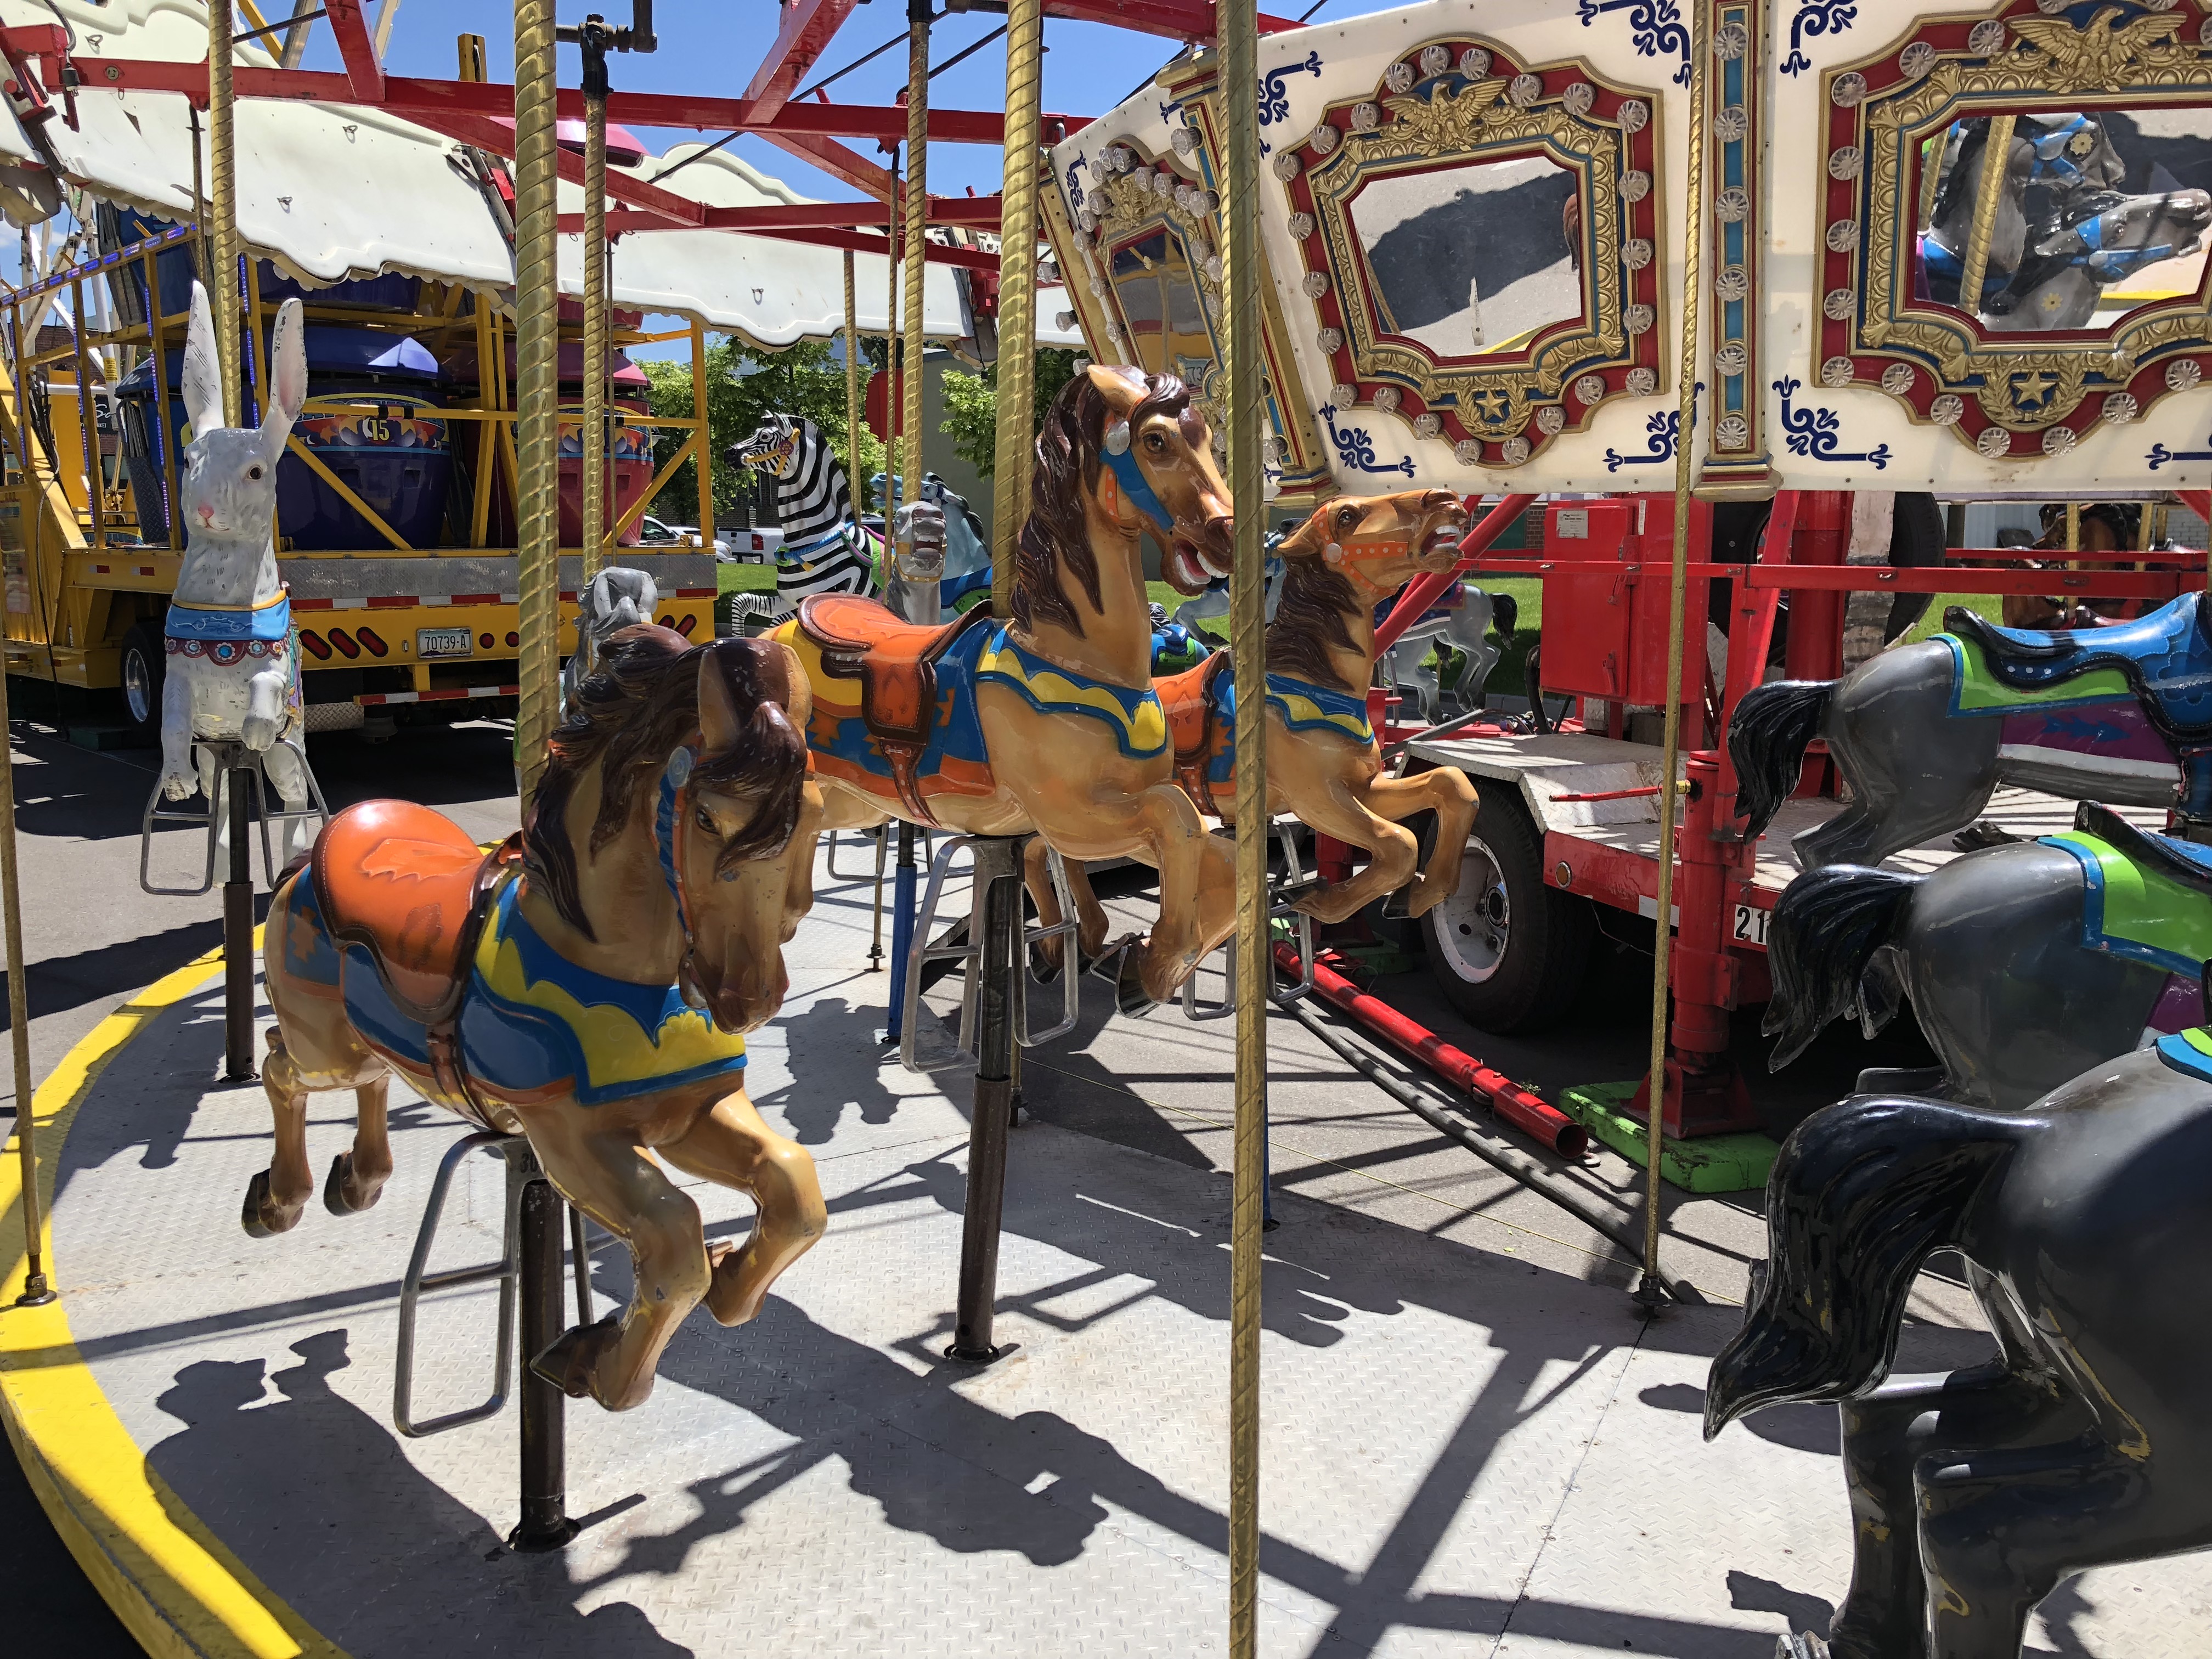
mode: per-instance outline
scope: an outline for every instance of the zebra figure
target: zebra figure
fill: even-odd
[[[878,594],[882,539],[861,522],[855,512],[848,477],[834,449],[813,422],[803,416],[775,412],[766,416],[751,437],[726,451],[725,461],[768,474],[776,480],[778,512],[785,538],[777,553],[776,611],[779,616],[793,613],[803,599],[818,593]]]

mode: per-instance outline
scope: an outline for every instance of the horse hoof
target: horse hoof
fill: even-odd
[[[349,1199],[347,1188],[354,1173],[352,1156],[350,1151],[338,1154],[334,1159],[324,1188],[323,1199],[326,1210],[336,1216],[359,1213],[374,1206],[380,1195],[380,1185],[371,1191],[366,1200],[356,1203]]]
[[[569,1398],[582,1399],[592,1395],[592,1379],[601,1358],[619,1338],[620,1315],[610,1314],[593,1324],[570,1328],[530,1362],[530,1369],[537,1376],[557,1387]]]
[[[290,1231],[299,1221],[298,1210],[288,1213],[275,1201],[267,1170],[252,1176],[241,1208],[241,1225],[251,1238],[262,1239]]]

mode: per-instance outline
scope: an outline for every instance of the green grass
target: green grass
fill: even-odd
[[[719,593],[737,592],[772,592],[775,590],[775,568],[773,563],[721,563],[717,568]]]
[[[1923,618],[1900,639],[1899,643],[1917,642],[1944,631],[1943,616],[1948,607],[1962,605],[1994,622],[2002,622],[2002,597],[1984,594],[1947,593],[1936,595]]]

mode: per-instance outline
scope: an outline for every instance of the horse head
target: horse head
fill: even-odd
[[[731,465],[746,467],[779,480],[790,477],[796,465],[806,422],[804,418],[781,413],[767,414],[751,436],[725,451],[725,460]]]
[[[720,641],[701,653],[697,668],[698,745],[695,760],[672,758],[663,787],[664,814],[674,819],[661,844],[664,868],[672,867],[686,949],[681,981],[686,994],[724,1030],[739,1033],[760,1026],[779,1009],[788,983],[781,953],[811,902],[811,868],[823,799],[810,774],[805,731],[811,714],[811,689],[798,659],[789,647],[765,638]]]
[[[1316,507],[1306,522],[1281,543],[1277,551],[1285,561],[1306,562],[1334,571],[1370,591],[1369,604],[1394,592],[1417,574],[1443,574],[1456,567],[1469,519],[1463,503],[1449,490],[1431,489],[1367,497],[1339,496]]]

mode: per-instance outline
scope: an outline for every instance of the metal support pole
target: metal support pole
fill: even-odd
[[[42,1200],[37,1180],[36,1130],[28,1023],[27,975],[22,944],[10,726],[4,672],[0,674],[0,742],[7,750],[0,757],[0,908],[4,908],[4,935],[15,1109],[15,1135],[25,1233],[26,1282],[15,1305],[39,1306],[55,1301],[57,1293],[49,1282],[44,1261]]]
[[[1016,548],[1029,506],[1030,460],[1033,454],[1038,165],[1042,22],[1042,0],[1009,0],[997,360],[997,429],[995,447],[992,601],[994,616],[1007,618],[1012,590]]]
[[[989,1364],[1007,1351],[994,1344],[995,1291],[1008,1134],[1012,1119],[1014,1055],[1012,1008],[1022,920],[1022,862],[1019,840],[990,836],[975,841],[972,912],[981,948],[975,967],[978,984],[975,1073],[954,1342],[945,1350],[945,1358],[970,1364]]]
[[[915,829],[912,824],[902,821],[898,823],[897,862],[895,874],[889,1020],[886,1031],[886,1042],[896,1043],[902,1036],[902,1012],[914,929],[917,873],[915,855]]]
[[[843,255],[843,278],[845,309],[844,352],[845,357],[847,472],[856,495],[865,497],[865,477],[861,464],[860,422],[855,264],[854,251],[848,249]],[[865,508],[864,500],[854,502],[856,518]],[[878,840],[878,890],[880,887],[881,843]]]
[[[556,41],[552,0],[515,0],[517,415],[520,664],[516,740],[525,819],[544,765],[558,701],[557,373]]]
[[[565,1330],[565,1287],[562,1267],[562,1203],[523,1142],[506,1146],[507,1157],[525,1160],[526,1182],[520,1203],[520,1350],[525,1358],[519,1386],[520,1423],[520,1519],[507,1542],[517,1553],[545,1553],[563,1547],[575,1534],[579,1526],[565,1512],[565,1397],[560,1388],[538,1375],[527,1361],[544,1352]]]
[[[586,125],[583,259],[584,290],[582,481],[582,544],[579,596],[599,569],[607,531],[607,404],[605,368],[608,349],[606,275],[606,97],[608,90],[605,47],[595,28],[586,24],[582,41],[584,107]]]
[[[895,149],[888,162],[891,182],[887,231],[887,265],[888,289],[885,333],[885,483],[882,506],[884,523],[884,542],[888,547],[892,521],[892,498],[897,490],[901,447],[899,434],[903,416],[902,347],[899,337],[901,265],[898,255],[902,246],[900,186],[901,159]],[[856,510],[856,518],[866,511],[866,486],[854,480],[864,499]]]
[[[229,841],[229,870],[223,889],[226,1047],[226,1081],[235,1084],[254,1080],[253,890],[249,846],[250,793],[255,787],[255,775],[249,767],[234,767],[222,773]]]
[[[209,0],[209,181],[208,220],[203,224],[204,276],[215,325],[226,426],[237,428],[241,423],[239,313],[234,278],[240,246],[236,224],[234,132],[232,79],[234,26],[231,0]]]
[[[1662,1185],[1662,1136],[1665,1103],[1668,993],[1674,945],[1668,918],[1673,915],[1676,847],[1675,786],[1681,748],[1680,686],[1683,670],[1686,571],[1692,514],[1701,225],[1700,204],[1704,175],[1709,8],[1692,7],[1687,198],[1678,379],[1679,429],[1665,686],[1656,908],[1660,947],[1654,953],[1648,1074],[1647,1163],[1644,1261],[1635,1299],[1654,1311],[1669,1299],[1659,1261]]]
[[[1264,698],[1240,698],[1235,729],[1237,1019],[1230,1363],[1229,1613],[1231,1659],[1252,1659],[1255,1652],[1259,1540],[1261,1297],[1267,1103],[1267,993],[1273,981],[1267,884],[1271,822],[1266,804]],[[1260,261],[1258,147],[1255,102],[1249,95],[1227,97],[1223,228],[1228,373],[1229,478],[1237,526],[1231,592],[1231,631],[1234,670],[1240,685],[1260,688],[1265,682],[1262,426],[1261,296],[1267,277]],[[1242,90],[1256,84],[1256,9],[1253,0],[1224,0],[1217,8],[1224,86]]]
[[[928,59],[932,13],[929,0],[909,0],[909,74],[908,94],[907,175],[904,193],[904,381],[902,386],[902,482],[900,501],[909,504],[919,501],[922,472],[924,380],[924,288],[926,258]],[[890,530],[895,520],[887,503],[885,529]]]
[[[1978,316],[1996,216],[2004,194],[2004,182],[2017,117],[2008,114],[1991,117],[1984,145],[1974,216],[1969,227],[1968,243],[1963,253],[1959,307],[1970,316]]]
[[[876,846],[872,912],[872,941],[868,956],[869,972],[880,969],[884,957],[882,936],[884,882],[888,843],[887,827],[879,825],[875,833]]]

